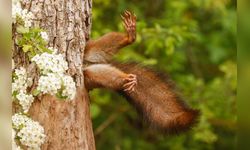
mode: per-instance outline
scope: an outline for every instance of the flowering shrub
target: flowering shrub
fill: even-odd
[[[13,78],[14,82],[12,84],[12,94],[18,91],[26,91],[26,88],[32,84],[32,79],[27,77],[26,69],[22,67],[18,68],[20,69],[15,69],[15,71],[13,75]]]
[[[12,150],[21,150],[20,146],[17,145],[15,141],[16,136],[16,132],[13,128],[12,131]]]
[[[46,32],[40,32],[41,37],[46,41],[50,40],[49,39],[49,38]]]
[[[27,75],[25,68],[21,67],[20,69],[15,69],[14,75],[13,76],[14,82],[12,84],[12,93],[14,100],[18,100],[19,104],[21,105],[24,112],[27,113],[34,99],[32,95],[27,94],[27,90],[26,92],[27,87],[31,86],[32,82],[31,78],[28,78]]]
[[[32,58],[31,61],[35,62],[39,68],[42,74],[52,73],[56,73],[61,74],[65,72],[68,68],[68,63],[66,62],[61,54],[55,55],[57,54],[50,54],[45,52],[40,55],[39,54],[35,55],[36,56]]]
[[[19,22],[23,24],[25,28],[26,27],[31,27],[32,23],[32,19],[34,18],[34,15],[26,9],[22,9],[21,6],[20,2],[16,0],[13,0],[12,3],[12,22],[15,23],[18,21]]]
[[[20,132],[16,133],[15,130],[13,132],[15,133],[13,133],[20,141],[23,145],[28,147],[30,149],[40,149],[41,144],[45,141],[45,136],[43,127],[37,122],[32,120],[25,115],[20,114],[16,114],[12,116],[12,120],[13,128]]]
[[[33,95],[26,94],[24,91],[20,91],[16,96],[16,97],[19,101],[19,104],[22,106],[24,113],[27,113],[34,99]]]
[[[40,70],[43,75],[40,78],[38,82],[38,86],[37,88],[38,92],[42,92],[44,94],[48,94],[55,95],[60,98],[64,98],[73,99],[75,95],[76,87],[75,89],[75,84],[73,80],[70,76],[64,74],[64,72],[68,69],[68,65],[61,54],[55,55],[57,54],[50,54],[45,52],[40,55],[38,54],[30,60],[35,62],[38,66]]]
[[[42,91],[43,94],[47,94],[46,93],[53,95],[56,94],[61,87],[61,81],[60,77],[56,74],[52,73],[48,73],[48,74],[41,76],[38,82],[38,86],[37,89],[38,91]]]
[[[57,49],[47,47],[49,39],[48,35],[43,29],[37,28],[32,27],[32,19],[34,19],[34,15],[26,9],[22,9],[21,1],[17,0],[12,0],[12,20],[14,31],[15,37],[14,41],[19,47],[28,57],[30,62],[36,64],[39,70],[40,76],[37,83],[33,83],[31,78],[28,75],[24,67],[20,67],[17,69],[14,63],[14,61],[12,58],[12,68],[13,72],[12,79],[12,95],[13,101],[21,107],[20,112],[13,115],[12,118],[13,129],[12,132],[12,149],[19,150],[23,148],[32,149],[40,149],[40,146],[44,143],[46,136],[44,133],[44,128],[37,122],[28,117],[27,114],[36,96],[40,94],[47,94],[54,95],[62,99],[74,99],[76,92],[76,88],[75,83],[72,77],[66,74],[66,72],[68,69],[68,64],[63,55],[57,53]],[[35,88],[30,88],[31,86],[35,86]]]

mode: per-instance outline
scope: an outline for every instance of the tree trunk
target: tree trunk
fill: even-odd
[[[49,46],[58,49],[58,52],[64,54],[69,66],[68,74],[70,74],[75,80],[77,87],[77,91],[76,98],[71,101],[62,101],[52,96],[45,95],[34,101],[30,109],[29,113],[34,120],[39,122],[44,127],[46,136],[46,142],[40,147],[44,150],[46,149],[57,150],[95,150],[95,145],[89,109],[89,96],[84,86],[83,65],[83,60],[85,44],[89,37],[91,26],[91,16],[92,0],[33,0],[24,2],[24,7],[31,11],[35,15],[34,26],[38,26],[46,31],[49,36]],[[30,64],[22,53],[14,46],[14,55],[17,66],[25,66],[34,79],[37,82],[38,76],[36,69],[34,69],[34,64]]]

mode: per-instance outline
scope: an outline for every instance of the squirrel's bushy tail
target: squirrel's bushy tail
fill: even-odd
[[[126,96],[128,100],[132,105],[136,107],[137,111],[142,115],[144,120],[151,126],[164,131],[168,133],[179,133],[180,131],[184,131],[190,128],[196,122],[199,115],[199,111],[189,108],[184,102],[178,95],[174,89],[173,84],[169,81],[168,77],[164,77],[165,79],[160,75],[156,73],[150,69],[146,68],[134,63],[121,64],[117,63],[113,63],[114,66],[129,74],[133,74],[137,75],[138,83],[135,88],[135,92],[121,92]]]

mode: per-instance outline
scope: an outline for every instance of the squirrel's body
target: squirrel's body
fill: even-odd
[[[127,97],[129,102],[134,106],[143,117],[150,125],[171,133],[181,131],[188,129],[196,122],[199,112],[188,107],[181,99],[173,88],[171,83],[163,79],[152,70],[133,63],[122,64],[109,62],[114,54],[118,52],[119,49],[134,42],[136,35],[135,25],[136,17],[129,12],[125,12],[125,16],[122,16],[127,34],[113,32],[105,35],[97,40],[89,41],[86,46],[85,53],[85,61],[93,63],[93,65],[86,67],[84,72],[85,76],[85,86],[89,89],[100,87],[109,88],[123,93]]]

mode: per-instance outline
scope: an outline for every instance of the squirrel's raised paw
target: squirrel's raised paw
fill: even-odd
[[[135,41],[136,37],[136,15],[126,10],[122,16],[121,14],[121,17],[123,21],[124,26],[128,34],[129,42],[131,42]]]
[[[131,92],[135,90],[135,86],[137,85],[137,79],[136,75],[132,74],[128,74],[128,75],[124,80],[127,82],[123,85],[124,91],[126,91]]]
[[[135,30],[136,24],[136,15],[131,13],[132,12],[130,12],[126,10],[121,16],[122,19],[125,27],[126,29],[130,29],[134,28]]]

